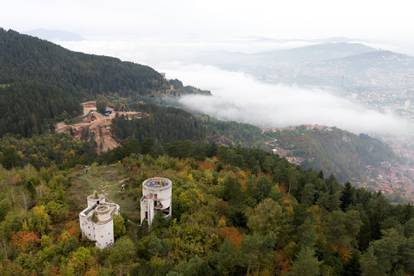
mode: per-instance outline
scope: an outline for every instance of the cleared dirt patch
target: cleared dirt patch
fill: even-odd
[[[128,120],[139,119],[149,115],[139,112],[124,112],[113,111],[109,114],[103,115],[96,111],[96,102],[92,101],[82,103],[83,111],[83,116],[76,120],[76,123],[68,124],[64,122],[60,122],[56,124],[55,129],[57,133],[66,133],[79,140],[83,140],[87,137],[94,140],[97,146],[96,150],[98,154],[111,150],[119,146],[119,143],[114,138],[111,131],[112,120],[117,117],[121,116]]]

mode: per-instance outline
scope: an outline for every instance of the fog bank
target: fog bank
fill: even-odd
[[[317,124],[336,127],[356,133],[363,133],[380,135],[387,134],[403,135],[412,133],[412,125],[407,120],[403,119],[392,113],[383,113],[369,109],[359,104],[320,89],[309,89],[284,85],[273,85],[262,83],[243,73],[225,71],[211,66],[174,64],[165,64],[161,66],[169,78],[177,78],[188,84],[212,91],[213,96],[192,95],[181,98],[180,102],[190,109],[202,112],[220,119],[229,120],[253,124],[262,127],[283,127],[306,124]]]

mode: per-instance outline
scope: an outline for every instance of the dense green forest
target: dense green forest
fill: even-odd
[[[140,104],[135,109],[150,115],[141,119],[129,120],[121,117],[113,119],[112,128],[113,134],[119,139],[123,140],[131,137],[143,141],[146,137],[150,137],[156,141],[163,142],[186,139],[201,140],[206,136],[205,129],[197,118],[183,110],[170,107],[162,107],[154,105]]]
[[[63,89],[77,90],[87,96],[111,92],[116,92],[122,95],[126,95],[130,93],[149,93],[164,87],[167,83],[161,75],[150,67],[128,62],[123,62],[116,58],[86,54],[71,51],[50,42],[16,32],[12,30],[7,31],[0,28],[0,83],[7,84],[28,80],[41,82],[57,86]]]
[[[89,168],[68,165],[66,169],[60,169],[55,165],[36,168],[29,164],[20,168],[0,169],[0,270],[3,275],[131,275],[379,275],[412,275],[414,271],[414,207],[407,205],[392,205],[380,194],[354,188],[351,184],[341,185],[332,177],[324,178],[322,173],[302,170],[284,160],[260,150],[181,141],[175,141],[162,145],[163,151],[159,152],[159,147],[146,141],[130,140],[124,146],[100,156]],[[82,239],[79,232],[78,213],[86,205],[86,195],[99,187],[105,187],[109,197],[121,205],[121,217],[115,224],[116,241],[113,247],[98,251],[92,242]],[[137,225],[141,183],[146,177],[161,175],[173,179],[173,218],[167,221],[158,216],[151,229]],[[121,190],[120,179],[128,179],[126,189]],[[21,151],[21,158],[28,160],[29,151]],[[81,159],[82,152],[75,151],[73,159]]]
[[[112,132],[115,137],[121,141],[131,139],[137,139],[141,142],[150,137],[154,143],[166,143],[177,140],[184,140],[189,139],[193,141],[218,143],[222,145],[252,147],[259,147],[264,148],[264,143],[266,139],[260,128],[251,125],[229,121],[221,121],[205,115],[195,115],[181,109],[173,107],[160,106],[152,104],[134,104],[129,107],[149,115],[139,119],[130,120],[121,116],[113,120],[112,127]]]
[[[170,85],[161,74],[149,67],[129,62],[124,62],[116,58],[86,54],[70,51],[50,42],[16,32],[12,30],[7,31],[0,28],[0,111],[2,115],[0,121],[0,137],[8,133],[17,134],[25,136],[42,133],[53,127],[53,123],[65,116],[69,118],[82,112],[79,105],[83,100],[94,99],[99,95],[105,94],[109,95],[114,94],[125,97],[160,95],[167,94]]]
[[[0,137],[7,133],[17,134],[28,137],[34,134],[39,134],[53,130],[54,124],[57,120],[61,120],[70,118],[80,113],[81,109],[78,94],[74,93],[68,93],[68,90],[65,91],[55,86],[34,82],[25,81],[23,82],[18,82],[0,89],[0,112],[2,115],[0,118]]]

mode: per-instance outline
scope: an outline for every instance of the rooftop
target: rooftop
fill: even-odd
[[[144,181],[143,185],[146,187],[153,189],[163,188],[171,186],[172,184],[171,180],[167,178],[157,177],[153,177],[155,178],[151,178]]]
[[[117,204],[109,202],[106,202],[97,204],[83,210],[80,214],[80,215],[85,217],[89,220],[91,220],[95,223],[100,224],[106,223],[108,221],[112,219],[112,215],[118,211],[119,207]],[[105,217],[100,217],[101,215]]]

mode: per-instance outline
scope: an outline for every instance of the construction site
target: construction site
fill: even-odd
[[[78,140],[93,139],[97,146],[96,149],[98,154],[111,150],[119,146],[119,143],[114,138],[111,131],[112,120],[117,117],[122,117],[129,120],[136,119],[140,119],[149,115],[145,113],[130,111],[115,111],[113,107],[107,107],[104,114],[98,113],[96,105],[96,101],[90,101],[82,103],[83,115],[73,119],[71,123],[63,122],[56,123],[55,130],[58,133],[65,133],[70,135],[74,138]]]

